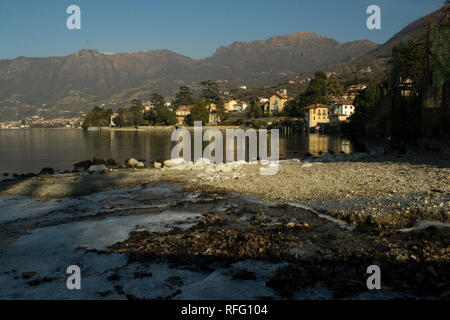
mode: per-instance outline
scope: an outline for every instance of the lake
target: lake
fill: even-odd
[[[74,163],[96,157],[107,159],[112,158],[122,163],[128,158],[145,159],[147,164],[157,160],[170,158],[172,148],[176,143],[171,141],[171,130],[144,130],[140,131],[134,130],[122,131],[114,130],[84,131],[80,129],[26,129],[15,130],[1,129],[0,134],[0,173],[37,173],[44,167],[51,167],[57,170],[72,170]],[[349,153],[354,151],[350,141],[334,135],[308,134],[295,133],[287,135],[280,134],[279,147],[281,159],[294,158],[302,156],[307,152],[317,156],[320,151],[326,152],[330,149],[336,152],[342,151]]]

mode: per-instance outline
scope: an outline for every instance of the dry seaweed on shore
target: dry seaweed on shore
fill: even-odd
[[[407,233],[393,232],[382,236],[376,232],[369,233],[358,230],[354,231],[344,230],[334,223],[320,218],[307,210],[283,205],[264,207],[247,203],[242,208],[232,210],[232,206],[222,214],[212,212],[204,215],[202,222],[186,230],[176,229],[164,233],[143,231],[133,232],[127,240],[109,247],[107,252],[126,253],[130,263],[137,262],[167,261],[176,265],[188,266],[202,270],[213,270],[219,266],[250,259],[277,262],[289,262],[288,266],[280,268],[267,282],[267,286],[273,288],[282,296],[291,297],[297,292],[322,282],[338,298],[351,297],[366,291],[367,267],[374,264],[379,265],[383,271],[383,285],[392,289],[416,296],[425,296],[448,298],[450,287],[450,237],[447,229],[440,229],[432,227]]]

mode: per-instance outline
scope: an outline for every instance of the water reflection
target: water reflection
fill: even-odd
[[[19,173],[38,172],[44,167],[51,167],[61,170],[69,170],[73,168],[73,163],[95,157],[100,157],[105,159],[112,158],[122,162],[131,157],[149,162],[170,158],[172,148],[176,143],[171,141],[171,131],[167,130],[143,131],[90,131],[86,132],[76,129],[33,129],[29,130],[0,130],[0,172]],[[337,136],[314,134],[307,135],[291,133],[287,135],[280,135],[279,144],[280,158],[285,159],[303,156],[307,152],[317,156],[321,150],[324,153],[330,150],[337,152],[343,151],[347,153],[353,152],[352,144],[348,141]],[[224,156],[231,145],[227,144],[224,131]],[[210,142],[202,142],[203,150]],[[268,149],[270,152],[270,137],[268,137]],[[248,140],[245,148],[248,150]],[[237,146],[235,142],[235,151]]]

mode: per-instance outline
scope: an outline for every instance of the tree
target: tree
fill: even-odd
[[[283,110],[283,114],[290,117],[303,117],[304,115],[304,110],[302,106],[301,108],[295,100],[292,100],[288,102]]]
[[[177,119],[176,114],[172,111],[166,108],[158,110],[155,118],[155,122],[159,124],[166,125],[174,125],[177,123]]]
[[[355,111],[356,114],[361,114],[365,112],[368,108],[375,107],[378,103],[383,93],[380,85],[373,85],[375,86],[370,86],[362,91],[360,93],[355,99],[354,101]]]
[[[353,135],[362,136],[366,134],[366,128],[365,130],[366,123],[373,121],[375,115],[376,116],[383,117],[382,110],[379,109],[381,105],[382,98],[388,93],[387,86],[387,81],[376,85],[372,85],[360,92],[360,93],[354,100],[355,111],[350,118],[350,122],[341,124],[341,127],[344,133],[348,135]],[[384,121],[380,121],[376,126],[376,131],[386,134],[389,131],[390,123],[387,119]]]
[[[207,80],[200,83],[203,87],[201,97],[207,104],[212,103],[216,104],[219,101],[220,97],[220,91],[217,83],[210,80]]]
[[[390,68],[391,68],[390,75],[391,84],[392,88],[397,89],[408,79],[412,81],[413,87],[417,90],[424,85],[425,85],[427,76],[426,74],[425,59],[425,54],[423,47],[412,41],[407,42],[401,42],[394,47],[392,51],[392,57],[389,62]]]
[[[143,111],[144,109],[143,105],[141,100],[137,99],[133,99],[132,101],[131,99],[131,105],[130,109],[132,109],[138,111]]]
[[[327,91],[333,94],[334,95],[338,95],[342,93],[343,89],[337,77],[334,76],[330,78],[327,85]]]
[[[450,82],[450,25],[440,25],[435,27],[434,32],[434,39],[432,48],[433,60],[433,76],[432,74],[433,85],[437,86],[441,85],[445,82]]]
[[[201,121],[204,125],[209,123],[209,117],[210,113],[206,107],[206,103],[201,99],[199,99],[196,104],[192,109],[190,115],[187,116],[186,121],[190,126],[194,125],[194,121]]]
[[[129,109],[129,113],[131,114],[131,125],[133,126],[142,125],[144,120],[143,114],[144,110],[144,107],[140,99],[134,99],[131,101],[131,105]]]
[[[153,109],[150,110],[145,112],[144,117],[144,119],[148,121],[151,124],[155,124],[155,123],[157,120],[157,111]]]
[[[110,121],[112,113],[113,113],[111,109],[105,109],[101,107],[95,106],[94,106],[92,110],[88,112],[84,118],[82,128],[86,129],[90,127],[106,127],[110,125]]]
[[[329,101],[326,96],[327,91],[326,82],[327,77],[325,73],[321,71],[317,71],[315,74],[315,78],[311,80],[307,89],[304,93],[300,95],[298,99],[298,103],[300,107],[304,107],[313,104],[322,103],[320,104],[325,104]]]
[[[113,121],[116,126],[123,127],[128,126],[128,124],[131,124],[133,120],[132,118],[133,116],[131,112],[130,112],[125,108],[119,108],[116,113],[120,114],[116,117],[115,117]]]
[[[248,111],[248,117],[251,118],[259,118],[263,116],[262,108],[259,102],[258,102],[254,100],[254,101],[251,102],[251,105]]]
[[[164,98],[162,95],[155,93],[156,94],[152,94],[150,101],[156,111],[157,110],[165,108],[165,103]]]
[[[210,80],[206,81],[200,82],[203,87],[202,93],[200,97],[202,99],[206,102],[207,105],[212,104],[216,105],[216,109],[214,112],[219,114],[223,114],[225,113],[224,106],[223,102],[220,96],[220,92],[219,87],[217,83]]]
[[[182,105],[191,105],[195,103],[194,99],[189,87],[185,86],[181,86],[172,103],[173,107],[178,107]]]

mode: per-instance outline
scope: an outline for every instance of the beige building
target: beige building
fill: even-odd
[[[270,97],[269,102],[269,110],[271,113],[274,112],[279,112],[283,111],[284,108],[288,101],[287,93],[286,90],[282,93],[278,92]]]
[[[305,107],[306,115],[306,119],[309,128],[316,127],[316,126],[321,124],[322,123],[329,123],[329,121],[328,106],[320,104],[316,104]]]

